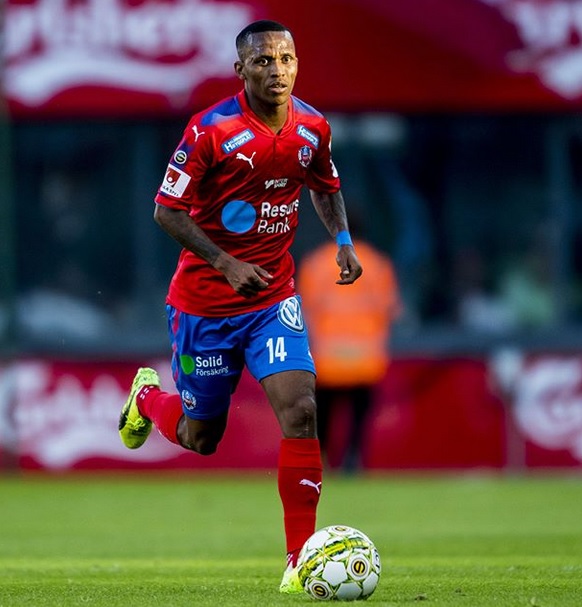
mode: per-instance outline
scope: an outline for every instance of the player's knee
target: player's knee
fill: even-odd
[[[315,396],[311,394],[303,396],[299,399],[295,406],[297,410],[299,415],[306,419],[314,419],[316,412],[316,403]]]
[[[197,437],[193,439],[187,438],[183,443],[184,447],[201,455],[211,455],[215,453],[217,449],[217,443],[206,438],[202,437]]]
[[[187,431],[182,434],[180,441],[183,447],[201,455],[211,455],[215,453],[217,449],[218,442],[216,438],[204,432],[189,432]]]
[[[211,455],[215,453],[217,449],[217,443],[203,440],[201,440],[196,443],[194,450],[199,454],[205,456]]]
[[[290,437],[309,437],[314,435],[315,429],[316,406],[315,399],[312,395],[303,395],[288,406],[285,410],[283,418],[283,430],[286,435]]]

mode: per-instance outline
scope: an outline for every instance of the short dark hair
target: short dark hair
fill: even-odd
[[[239,58],[242,59],[242,51],[244,47],[249,41],[249,39],[253,34],[267,32],[287,32],[292,35],[291,31],[284,25],[278,22],[270,20],[258,20],[247,25],[236,37],[236,48]]]

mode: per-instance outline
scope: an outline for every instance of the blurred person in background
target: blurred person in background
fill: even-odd
[[[486,334],[502,334],[514,328],[514,317],[509,307],[498,292],[493,269],[487,262],[488,256],[476,246],[467,246],[459,249],[453,256],[452,269],[452,284],[451,293],[454,303],[455,320],[461,328]]]
[[[557,295],[554,280],[553,265],[555,261],[551,244],[551,230],[544,225],[540,225],[532,232],[524,250],[518,255],[506,262],[506,267],[501,274],[499,288],[500,295],[510,311],[516,328],[521,330],[542,329],[557,325],[559,314],[556,299]]]
[[[329,462],[330,431],[333,427],[333,418],[343,404],[349,404],[350,420],[347,443],[342,464],[344,471],[351,472],[361,467],[363,440],[376,386],[385,376],[389,362],[389,337],[392,323],[403,312],[395,271],[390,259],[364,240],[356,238],[354,242],[360,260],[366,271],[358,281],[348,287],[338,286],[333,243],[325,243],[306,255],[298,273],[298,291],[302,298],[304,314],[310,328],[310,344],[317,371],[316,390],[318,434],[323,454]],[[351,219],[350,224],[354,231],[356,223]]]
[[[558,321],[558,307],[556,303],[556,288],[551,267],[554,262],[551,244],[551,236],[545,226],[540,226],[532,232],[524,246],[516,253],[504,257],[501,264],[492,262],[493,254],[484,252],[474,245],[459,249],[454,257],[453,272],[453,292],[456,303],[457,321],[461,327],[485,333],[501,335],[510,331],[536,330],[555,326]]]
[[[289,250],[296,233],[300,190],[306,185],[319,217],[336,242],[330,254],[339,267],[340,283],[350,285],[363,273],[351,241],[339,178],[331,158],[331,127],[320,113],[292,95],[298,64],[293,37],[287,28],[273,21],[258,21],[244,28],[237,37],[235,71],[244,84],[241,92],[193,115],[171,160],[155,201],[155,221],[183,247],[167,298],[168,325],[173,354],[172,367],[178,395],[161,391],[158,373],[148,368],[139,369],[120,416],[119,433],[127,448],[141,448],[154,425],[167,440],[205,456],[214,453],[225,432],[231,398],[245,365],[262,386],[278,420],[282,432],[278,468],[278,486],[284,512],[287,564],[280,586],[281,593],[302,593],[296,567],[299,550],[315,529],[316,512],[322,485],[322,460],[316,429],[315,372],[294,280],[294,263]]]

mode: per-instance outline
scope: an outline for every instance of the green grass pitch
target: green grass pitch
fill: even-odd
[[[161,476],[148,474],[121,475],[0,477],[0,607],[88,606],[101,607],[231,607],[318,604],[306,595],[283,596],[278,593],[284,553],[281,515],[275,472],[230,476],[186,472]],[[373,538],[382,556],[383,574],[378,589],[366,604],[393,606],[435,605],[441,607],[577,607],[582,605],[582,476],[427,476],[401,475],[340,477],[327,475],[320,504],[318,527],[341,523],[359,528]]]

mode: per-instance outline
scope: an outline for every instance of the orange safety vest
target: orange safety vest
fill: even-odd
[[[388,258],[363,241],[355,241],[354,247],[364,271],[362,276],[352,285],[336,285],[335,281],[339,279],[339,268],[336,262],[337,246],[333,243],[326,244],[305,256],[297,276],[297,289],[302,298],[304,315],[308,325],[311,351],[316,365],[318,385],[336,387],[374,384],[384,377],[389,361],[388,342],[391,322],[400,312],[400,300],[396,277],[392,264]]]

